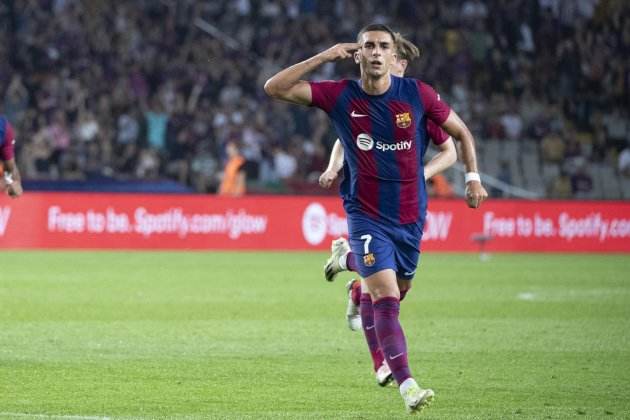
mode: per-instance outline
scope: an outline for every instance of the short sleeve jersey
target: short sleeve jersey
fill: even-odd
[[[340,186],[346,212],[350,215],[356,211],[384,222],[396,224],[423,223],[426,214],[427,196],[424,178],[423,158],[431,136],[438,145],[449,137],[439,128],[449,116],[450,108],[430,86],[416,79],[391,76],[391,84],[388,90],[380,95],[370,95],[364,92],[359,81],[351,80],[311,82],[312,105],[325,111],[329,116],[344,147],[344,180]]]

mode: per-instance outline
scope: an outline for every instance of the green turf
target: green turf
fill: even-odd
[[[259,253],[1,252],[0,257],[0,418],[44,418],[25,414],[122,418],[275,419],[391,419],[408,417],[395,387],[376,387],[362,334],[349,332],[345,324],[344,275],[331,285],[322,279],[323,253]],[[475,255],[425,254],[414,288],[403,304],[401,318],[407,335],[412,370],[423,384],[436,390],[436,400],[421,416],[428,419],[630,418],[630,260],[629,256],[561,255],[495,255],[485,264]]]

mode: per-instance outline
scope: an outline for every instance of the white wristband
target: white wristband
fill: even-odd
[[[13,184],[13,180],[12,175],[11,173],[5,172],[4,175],[5,184],[7,185],[11,185]]]
[[[475,181],[480,182],[480,176],[478,173],[474,172],[469,172],[465,173],[465,183],[467,183],[471,181]]]

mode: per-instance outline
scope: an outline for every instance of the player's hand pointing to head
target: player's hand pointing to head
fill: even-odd
[[[360,48],[360,43],[340,43],[324,51],[319,54],[323,60],[327,62],[331,61],[335,61],[353,57],[353,53]]]

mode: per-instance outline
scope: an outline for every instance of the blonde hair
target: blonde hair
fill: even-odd
[[[394,41],[395,41],[398,59],[403,59],[408,61],[412,61],[420,56],[420,51],[418,47],[410,41],[403,37],[399,32],[394,32]]]

